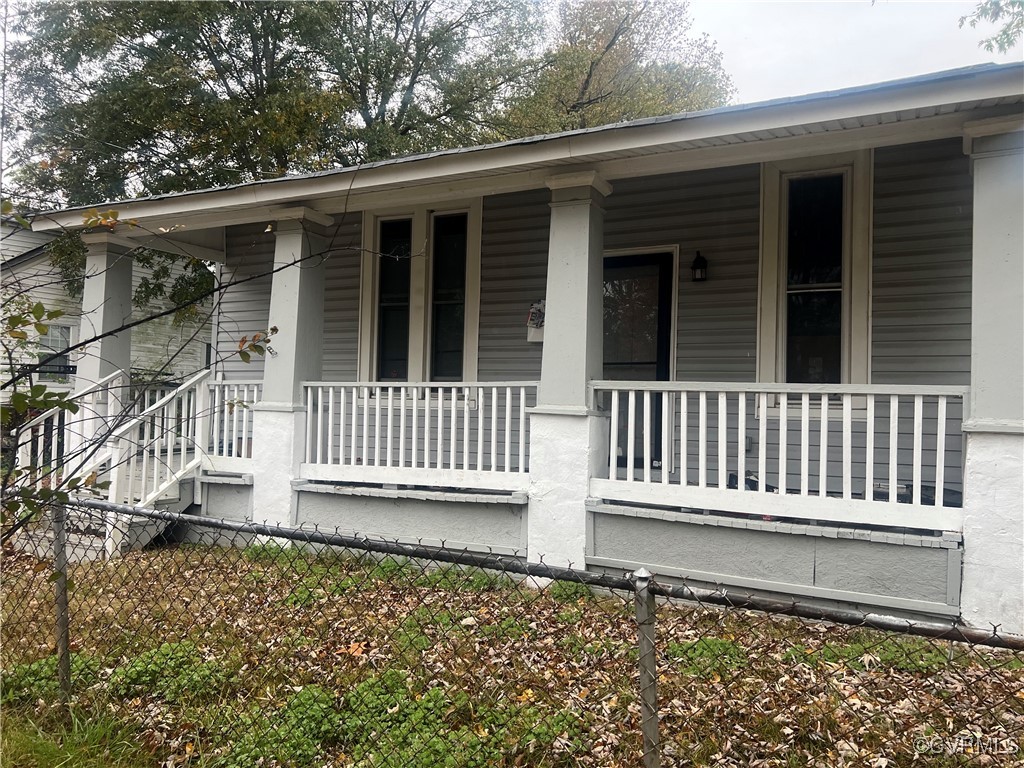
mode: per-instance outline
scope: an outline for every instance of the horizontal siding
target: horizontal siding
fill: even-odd
[[[526,317],[531,304],[545,297],[548,242],[550,214],[548,189],[494,196],[484,198],[481,253],[481,296],[478,376],[481,381],[538,380],[540,376],[542,344],[527,342]]]
[[[326,265],[324,306],[323,379],[330,381],[357,381],[359,305],[359,287],[361,244],[361,214],[349,214],[339,225],[327,242],[328,258]]]
[[[880,149],[875,152],[873,215],[872,314],[872,382],[878,384],[931,384],[968,385],[970,380],[972,209],[973,190],[968,158],[963,155],[961,142],[953,139]]]
[[[253,333],[267,330],[270,323],[269,310],[274,250],[274,235],[265,231],[266,224],[227,227],[225,234],[226,262],[222,268],[222,282],[227,283],[253,278],[241,284],[229,287],[221,294],[216,355],[218,373],[229,379],[262,379],[264,361],[256,355],[247,365],[237,355],[239,340],[244,336],[251,337]]]
[[[757,165],[672,174],[615,182],[613,194],[606,201],[605,248],[610,249],[653,248],[677,245],[680,253],[676,339],[676,379],[700,381],[754,381],[756,370],[756,351],[760,173]],[[709,281],[702,283],[692,283],[689,266],[697,250],[709,261]]]

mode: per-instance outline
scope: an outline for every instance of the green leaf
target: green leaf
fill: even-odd
[[[34,318],[38,321],[42,320],[46,313],[45,306],[41,303],[37,302],[32,308],[31,312]]]
[[[22,340],[27,340],[28,336],[26,332],[22,330],[10,330],[8,335],[12,338]]]
[[[41,323],[35,323],[34,328],[39,335],[44,335],[49,331],[49,326]]]
[[[247,364],[250,362],[251,358],[250,354],[244,350],[239,350],[239,356],[242,361]]]

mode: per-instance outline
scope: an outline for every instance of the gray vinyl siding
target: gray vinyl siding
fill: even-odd
[[[328,254],[325,278],[323,360],[322,379],[328,381],[357,381],[358,363],[359,288],[361,243],[361,215],[351,213],[340,223],[327,242]]]
[[[542,344],[528,342],[525,322],[531,304],[545,297],[550,211],[549,207],[550,193],[546,188],[526,192],[486,197],[483,202],[481,257],[481,287],[478,377],[481,381],[538,380],[540,376]]]
[[[258,276],[251,280],[228,288],[222,293],[218,324],[218,334],[216,354],[217,370],[228,380],[263,379],[263,360],[256,355],[247,365],[237,355],[239,339],[267,329],[270,321],[269,312],[274,251],[274,235],[265,231],[266,223],[228,227],[225,232],[226,262],[222,268],[222,282],[228,283]]]
[[[679,246],[678,314],[676,326],[676,379],[694,381],[753,381],[756,373],[756,353],[760,171],[756,164],[619,181],[615,182],[613,194],[606,199],[605,244],[607,250]],[[693,284],[689,267],[697,250],[710,262],[708,282]]]
[[[872,382],[878,384],[968,385],[970,381],[972,208],[973,190],[968,159],[963,153],[959,138],[875,150],[872,311]]]

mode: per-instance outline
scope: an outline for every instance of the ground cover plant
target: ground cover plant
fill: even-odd
[[[12,550],[3,552],[0,700],[3,710],[3,766],[91,765],[232,767],[261,766],[392,768],[537,766],[541,768],[637,766],[641,750],[633,593],[594,592],[580,584],[529,579],[480,569],[252,540],[245,546],[179,545],[132,553],[112,562],[82,562],[70,567],[73,701],[59,707],[49,565]],[[663,765],[1006,765],[1024,761],[1024,667],[1022,654],[670,600],[657,606],[658,689]]]

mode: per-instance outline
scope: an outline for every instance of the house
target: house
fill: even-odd
[[[185,472],[200,472],[203,513],[344,529],[618,571],[646,565],[659,575],[913,615],[961,617],[968,624],[1024,633],[1024,111],[1024,65],[979,66],[870,86],[398,159],[353,168],[115,203],[121,217],[217,263],[229,286],[220,300],[213,371],[188,383],[175,407],[196,423],[179,435],[180,466],[151,484],[133,468],[113,484],[120,497],[141,502]],[[128,289],[119,260],[134,233],[87,233],[91,271],[84,298],[100,323]],[[101,379],[127,358],[125,338],[111,335],[90,349],[77,368],[82,384]],[[36,219],[34,230],[82,226],[82,209],[67,209]],[[272,327],[271,354],[234,354]],[[130,461],[149,444],[141,432]]]

